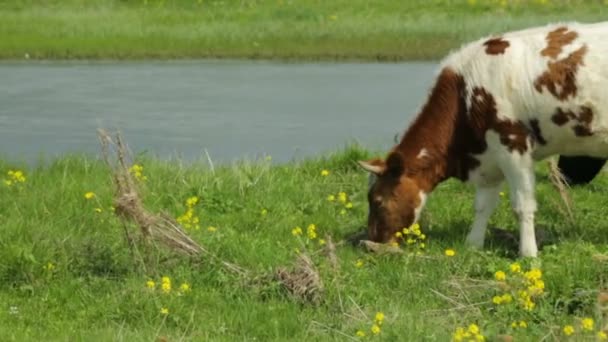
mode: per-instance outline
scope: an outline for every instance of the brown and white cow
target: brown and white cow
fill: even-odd
[[[487,223],[497,204],[502,181],[506,180],[510,188],[512,207],[520,222],[520,255],[534,257],[538,255],[534,229],[534,216],[536,211],[534,162],[556,154],[572,156],[608,157],[608,22],[593,24],[567,23],[522,30],[485,38],[466,45],[450,55],[441,63],[435,83],[424,105],[397,145],[392,148],[385,159],[361,160],[360,165],[370,173],[368,232],[370,239],[377,242],[390,242],[398,230],[417,222],[428,194],[441,182],[451,177],[473,183],[476,187],[474,223],[467,237],[468,244],[479,248],[483,247]]]

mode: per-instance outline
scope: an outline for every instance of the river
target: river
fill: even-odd
[[[89,62],[0,62],[0,155],[8,159],[31,162],[42,156],[49,158],[72,152],[99,154],[96,128],[121,129],[132,151],[162,158],[200,159],[207,152],[215,162],[226,162],[271,155],[275,161],[283,162],[334,151],[354,141],[372,149],[389,148],[395,134],[402,132],[424,100],[435,72],[436,63],[284,63],[278,62],[205,60],[199,61]]]

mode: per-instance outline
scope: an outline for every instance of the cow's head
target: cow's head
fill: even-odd
[[[385,160],[375,159],[364,161],[360,161],[359,165],[370,173],[368,200],[369,205],[368,222],[368,238],[373,241],[383,243],[396,241],[396,233],[409,227],[417,221],[426,197],[425,193],[421,187],[421,180],[412,175],[408,175],[405,171],[405,164],[403,155],[399,152],[393,150]]]

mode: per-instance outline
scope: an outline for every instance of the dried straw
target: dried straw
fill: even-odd
[[[324,287],[320,276],[314,264],[309,256],[303,253],[298,255],[294,269],[290,271],[283,267],[277,269],[275,273],[275,277],[292,296],[299,300],[316,304],[320,303],[324,291]]]
[[[565,211],[567,217],[572,224],[574,221],[574,216],[572,210],[572,201],[570,196],[568,192],[569,187],[565,177],[560,170],[556,159],[552,158],[549,162],[549,166],[550,170],[549,175],[552,183],[559,193],[561,198],[564,205],[562,209]]]
[[[205,255],[218,262],[229,270],[240,275],[246,274],[245,270],[234,264],[221,260],[194,241],[187,235],[181,225],[168,215],[164,213],[154,214],[144,208],[137,186],[130,173],[127,161],[127,149],[120,134],[116,133],[113,140],[111,135],[104,130],[100,129],[97,134],[101,144],[103,158],[112,171],[115,188],[115,213],[125,224],[125,234],[131,247],[133,246],[133,241],[126,227],[126,222],[134,222],[139,228],[144,240],[158,242],[172,250],[190,256],[196,256]],[[116,160],[113,164],[109,152],[112,147],[116,153]]]

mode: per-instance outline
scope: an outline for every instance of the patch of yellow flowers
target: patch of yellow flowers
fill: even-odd
[[[129,173],[134,176],[137,180],[143,181],[147,181],[148,177],[143,174],[143,166],[139,164],[133,164],[129,169]]]
[[[341,191],[336,194],[337,195],[331,194],[327,196],[327,200],[330,202],[335,202],[340,204],[343,205],[342,209],[339,211],[340,215],[344,215],[346,214],[348,209],[352,209],[353,207],[353,203],[349,200],[348,196],[345,192]]]
[[[381,327],[384,321],[385,317],[384,313],[382,312],[377,312],[374,317],[374,320],[372,326],[370,327],[370,331],[372,335],[379,335],[381,332]],[[355,334],[358,338],[363,338],[367,336],[367,333],[363,330],[357,330]]]
[[[164,294],[170,294],[172,291],[172,282],[169,276],[162,276],[159,289]],[[179,287],[177,293],[179,295],[183,295],[187,293],[191,292],[191,286],[188,282],[183,282]],[[151,279],[146,282],[145,286],[148,290],[155,291],[157,287],[157,283]]]
[[[469,324],[468,328],[460,327],[457,328],[453,335],[452,341],[456,342],[465,341],[485,341],[485,337],[482,333],[478,325],[474,324]]]
[[[318,238],[317,227],[315,224],[312,223],[307,226],[306,231],[307,242],[316,240]],[[292,231],[292,235],[298,237],[303,235],[303,229],[298,226],[294,228],[293,227]],[[319,245],[325,245],[326,241],[323,239],[319,238],[318,241]]]
[[[417,247],[417,253],[419,253],[426,248],[426,242],[425,244],[426,235],[422,233],[419,223],[415,223],[409,227],[405,228],[401,231],[395,233],[395,237],[399,240],[404,241],[407,246]],[[399,244],[395,241],[392,245],[396,246]]]
[[[562,329],[563,334],[566,336],[570,336],[576,334],[580,331],[583,334],[593,332],[595,329],[595,323],[592,317],[587,317],[582,319],[581,319],[577,327],[573,325],[565,325]],[[608,335],[605,330],[600,330],[595,333],[597,341],[608,341]]]
[[[10,170],[7,172],[7,176],[4,180],[4,184],[7,186],[11,186],[19,184],[25,183],[26,179],[24,172],[20,170]]]
[[[190,229],[188,228],[201,229],[199,224],[200,220],[196,214],[194,208],[199,201],[199,197],[193,196],[187,199],[185,203],[186,205],[186,212],[177,218],[177,222],[181,224],[185,228]]]
[[[531,311],[536,307],[535,299],[541,297],[544,293],[545,285],[542,279],[542,270],[535,268],[523,273],[520,263],[512,263],[509,267],[509,275],[505,272],[501,270],[495,272],[494,277],[500,284],[500,287],[507,291],[505,294],[499,295],[493,297],[492,302],[497,305],[509,304],[513,301],[514,297],[517,298],[517,302],[525,311]]]

